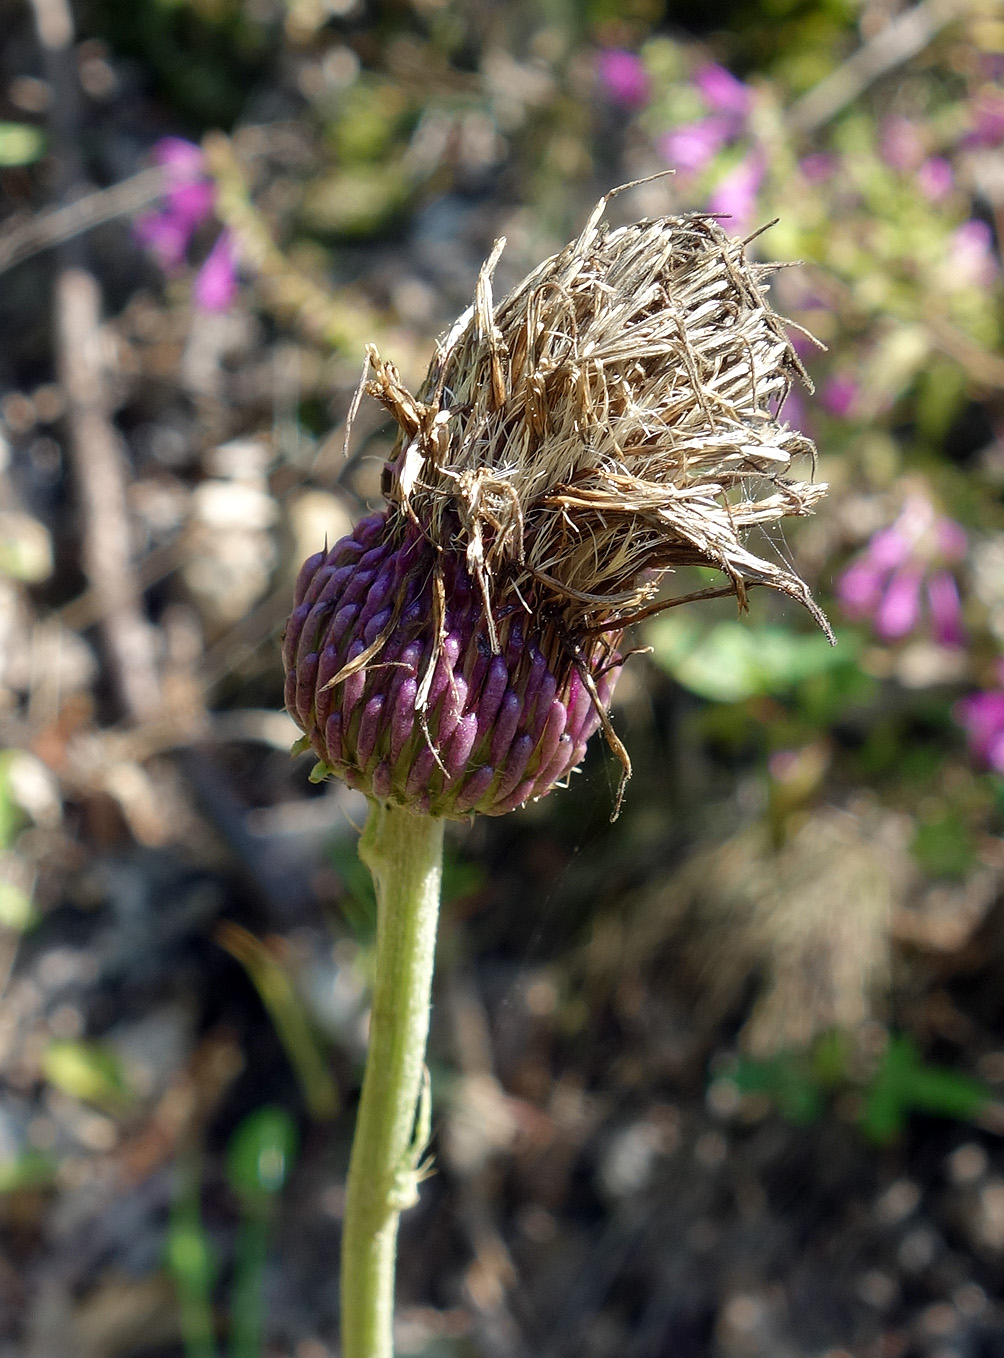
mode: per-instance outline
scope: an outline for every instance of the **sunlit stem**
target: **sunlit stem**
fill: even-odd
[[[350,1162],[342,1248],[341,1290],[343,1358],[392,1358],[396,1243],[400,1212],[415,1201],[428,1120],[427,1088],[423,1079],[442,870],[443,820],[373,803],[358,848],[374,879],[378,909],[376,964],[367,1061]]]

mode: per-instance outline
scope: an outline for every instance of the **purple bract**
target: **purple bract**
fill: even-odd
[[[527,615],[517,607],[495,620],[500,652],[493,654],[484,620],[482,600],[459,553],[441,557],[445,600],[444,637],[438,659],[434,659],[434,551],[414,524],[403,529],[386,511],[361,520],[350,535],[307,561],[300,572],[283,641],[287,707],[325,768],[372,797],[433,815],[459,819],[475,812],[497,816],[546,793],[581,761],[587,741],[600,724],[600,714],[579,669],[540,649],[543,635],[527,636]],[[595,642],[583,658],[600,704],[608,705],[619,670],[610,638]]]

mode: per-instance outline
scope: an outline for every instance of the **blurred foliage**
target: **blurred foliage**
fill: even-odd
[[[131,1096],[121,1061],[111,1049],[101,1043],[72,1039],[54,1039],[48,1045],[42,1059],[42,1067],[46,1077],[54,1086],[75,1098],[108,1112],[120,1113],[128,1106]]]
[[[229,1315],[230,1339],[228,1350],[233,1358],[260,1358],[265,1311],[263,1282],[270,1240],[272,1219],[296,1157],[299,1139],[296,1124],[284,1108],[267,1104],[247,1115],[233,1132],[226,1150],[226,1182],[239,1205],[240,1215],[236,1239]],[[179,1297],[183,1337],[187,1358],[214,1358],[217,1353],[213,1299],[218,1276],[217,1253],[202,1221],[200,1161],[189,1155],[180,1166],[179,1188],[173,1203],[167,1243],[167,1260]]]
[[[267,1106],[249,1115],[236,1130],[229,1144],[227,1156],[228,1181],[242,1208],[242,1218],[236,1243],[233,1299],[231,1309],[231,1335],[230,1352],[234,1358],[258,1358],[261,1352],[264,1316],[264,1274],[266,1265],[271,1219],[295,1157],[298,1141],[297,1129],[288,1112],[281,1107]]]
[[[0,166],[11,167],[31,164],[44,154],[46,147],[46,137],[40,129],[30,124],[1,121],[0,126]]]
[[[993,1095],[985,1085],[955,1070],[925,1062],[910,1037],[894,1033],[889,1035],[878,1061],[868,1074],[855,1069],[855,1057],[843,1034],[824,1035],[808,1052],[783,1052],[762,1061],[742,1056],[724,1079],[741,1095],[759,1095],[769,1099],[783,1116],[796,1123],[809,1124],[823,1116],[832,1099],[852,1092],[855,1120],[863,1135],[877,1144],[888,1144],[904,1134],[910,1115],[919,1113],[971,1122],[978,1121],[990,1107]]]
[[[225,920],[216,929],[216,939],[243,967],[267,1010],[299,1080],[304,1101],[312,1117],[329,1120],[337,1113],[340,1099],[329,1069],[327,1053],[310,1015],[284,962],[279,948],[271,947],[240,926]]]
[[[737,621],[721,622],[707,629],[694,614],[665,616],[648,626],[646,639],[653,648],[654,657],[678,682],[695,694],[716,702],[739,702],[752,697],[787,693],[809,680],[843,669],[855,669],[857,660],[855,637],[845,633],[836,648],[820,633],[801,634],[782,627],[753,627]]]

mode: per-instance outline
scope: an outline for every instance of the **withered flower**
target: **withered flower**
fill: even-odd
[[[579,238],[542,264],[496,306],[490,281],[504,243],[500,240],[480,273],[474,303],[439,344],[419,397],[371,347],[365,390],[392,414],[401,429],[383,486],[389,506],[303,566],[284,640],[288,707],[323,766],[379,800],[443,817],[501,813],[547,792],[579,763],[591,732],[601,725],[627,776],[631,766],[607,716],[625,627],[661,609],[692,599],[734,593],[742,609],[750,585],[767,585],[796,598],[829,631],[804,582],[785,564],[757,554],[745,541],[749,528],[811,511],[826,487],[788,478],[793,459],[815,457],[812,442],[778,418],[792,380],[807,376],[764,292],[772,267],[747,260],[744,246],[709,216],[668,217],[613,229],[602,224],[603,199]],[[728,583],[681,597],[664,592],[675,567],[716,567]]]

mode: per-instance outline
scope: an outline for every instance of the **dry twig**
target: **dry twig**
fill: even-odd
[[[163,192],[163,169],[154,166],[103,189],[88,193],[72,202],[33,215],[25,220],[9,224],[0,236],[0,273],[5,271],[45,250],[65,243],[96,227],[117,217],[134,213],[155,200]]]
[[[878,79],[921,52],[942,29],[965,12],[965,0],[923,0],[896,17],[833,72],[794,103],[788,112],[787,121],[792,131],[809,134],[827,123]]]
[[[160,710],[160,691],[150,630],[143,616],[138,585],[134,576],[126,496],[126,480],[118,436],[110,417],[102,351],[100,288],[72,243],[63,242],[54,296],[59,371],[66,395],[69,438],[83,522],[83,566],[100,604],[103,633],[119,694],[128,715],[135,723],[151,720]],[[53,143],[62,175],[57,190],[62,198],[82,179],[77,146],[78,105],[73,53],[73,19],[66,0],[33,0],[36,26],[54,99],[51,121]]]

